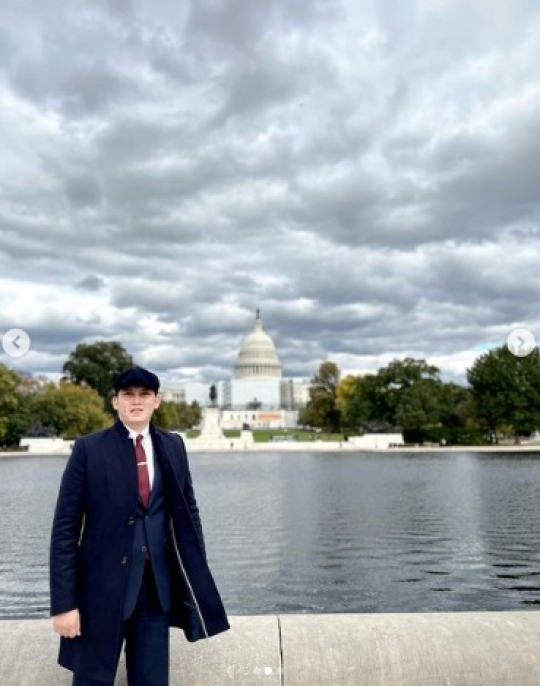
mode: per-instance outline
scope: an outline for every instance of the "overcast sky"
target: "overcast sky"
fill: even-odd
[[[56,375],[77,343],[102,339],[120,341],[136,359],[168,381],[229,379],[240,344],[260,307],[265,328],[274,338],[286,376],[311,376],[323,359],[335,360],[343,370],[370,371],[405,355],[424,358],[440,367],[444,378],[460,380],[479,353],[504,343],[513,326],[527,326],[540,338],[540,7],[537,0],[195,0],[99,0],[1,0],[0,17],[0,334],[12,327],[24,328],[32,338],[32,351],[18,360],[1,353],[0,361],[18,370]]]

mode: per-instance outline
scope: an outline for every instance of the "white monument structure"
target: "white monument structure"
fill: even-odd
[[[221,411],[220,423],[221,429],[266,428],[293,428],[297,426],[298,410],[305,406],[309,399],[309,380],[298,378],[282,378],[282,368],[274,342],[271,337],[264,329],[260,314],[257,310],[253,328],[245,337],[241,343],[231,379],[214,382],[217,389],[217,405]],[[167,387],[162,389],[162,396],[166,399],[184,400],[189,403],[196,400],[203,408],[207,405],[209,384],[189,383],[182,387],[174,389]]]
[[[252,428],[294,428],[297,424],[298,410],[306,404],[309,397],[309,382],[298,379],[282,379],[282,367],[273,340],[263,328],[262,320],[258,309],[253,328],[243,340],[239,351],[231,380],[218,382],[218,400],[222,413],[222,428],[241,428],[245,426]]]

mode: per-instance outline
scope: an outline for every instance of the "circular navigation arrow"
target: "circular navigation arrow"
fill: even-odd
[[[507,338],[507,344],[508,348],[513,355],[520,357],[524,357],[530,354],[536,346],[535,337],[532,331],[524,327],[520,327],[511,331]]]
[[[16,358],[21,357],[28,353],[31,346],[31,341],[30,337],[26,331],[22,329],[18,329],[10,329],[3,334],[2,341],[2,346],[6,354]]]

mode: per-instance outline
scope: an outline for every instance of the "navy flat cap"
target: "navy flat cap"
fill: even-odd
[[[160,384],[158,376],[152,372],[141,367],[134,367],[118,374],[114,380],[114,389],[117,394],[119,390],[131,387],[138,387],[148,389],[157,393],[159,389]]]

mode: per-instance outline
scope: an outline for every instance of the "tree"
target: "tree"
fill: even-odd
[[[447,443],[468,445],[485,443],[485,439],[481,424],[477,417],[474,406],[474,400],[470,388],[450,382],[441,384],[441,431],[439,439],[444,439]]]
[[[48,383],[34,395],[31,401],[32,415],[38,419],[41,425],[54,429],[57,434],[67,439],[72,439],[84,434],[110,426],[111,420],[105,412],[103,400],[94,389],[77,385],[67,381],[61,381],[60,384]]]
[[[200,422],[201,418],[201,408],[195,401],[190,404],[184,402],[162,401],[159,408],[155,412],[153,416],[153,422],[159,427],[165,430],[185,430],[191,428]]]
[[[336,403],[336,393],[340,375],[338,366],[330,361],[322,362],[317,373],[312,379],[309,392],[310,398],[306,406],[300,414],[299,419],[300,423],[334,432],[340,429],[340,412]]]
[[[422,442],[428,438],[436,438],[436,436],[428,436],[430,430],[436,427],[441,428],[442,402],[442,383],[438,380],[431,378],[421,378],[403,389],[400,395],[395,415],[396,422],[402,429],[406,442]]]
[[[177,411],[178,411],[178,423],[177,425],[178,429],[183,430],[190,429],[199,424],[200,424],[202,417],[202,413],[200,405],[196,401],[192,401],[190,404],[184,403],[179,403]]]
[[[350,429],[361,429],[369,431],[389,431],[399,426],[418,432],[422,426],[426,428],[437,422],[435,398],[429,395],[429,391],[439,390],[441,383],[438,368],[427,364],[426,361],[407,358],[403,360],[394,360],[385,367],[380,368],[376,374],[368,374],[361,377],[346,377],[337,389],[337,402],[341,415],[342,425]]]
[[[3,442],[7,435],[10,418],[18,409],[20,400],[17,391],[18,387],[21,383],[21,379],[18,374],[3,364],[0,364],[0,442]]]
[[[480,356],[466,373],[474,399],[477,415],[482,421],[487,429],[497,437],[497,433],[505,426],[509,427],[517,444],[520,436],[529,434],[540,426],[540,354],[537,347],[526,357],[515,357],[506,346],[501,346]]]
[[[428,365],[426,361],[407,357],[403,360],[394,360],[377,372],[374,386],[373,403],[373,409],[378,419],[391,426],[396,426],[400,424],[397,418],[397,411],[404,392],[415,384],[425,379],[439,380],[439,369],[433,365]]]
[[[113,341],[99,341],[89,344],[84,343],[78,344],[63,367],[63,371],[69,381],[79,385],[86,385],[95,390],[103,400],[107,399],[113,387],[114,377],[119,373],[133,366],[133,359],[119,342]],[[106,409],[110,410],[108,404]]]
[[[369,380],[365,377],[348,375],[341,380],[338,385],[336,391],[336,405],[340,414],[340,423],[342,428],[346,430],[353,430],[357,429],[367,422],[372,417],[372,410],[369,389]]]
[[[177,403],[173,401],[166,401],[162,400],[160,405],[154,413],[152,419],[153,422],[156,426],[165,430],[173,430],[178,428],[177,424],[178,420]]]
[[[27,435],[39,424],[39,420],[33,412],[32,399],[46,381],[44,377],[27,377],[25,376],[20,378],[16,391],[16,395],[18,402],[17,408],[9,415],[6,433],[4,438],[7,445],[17,446],[23,436]]]

